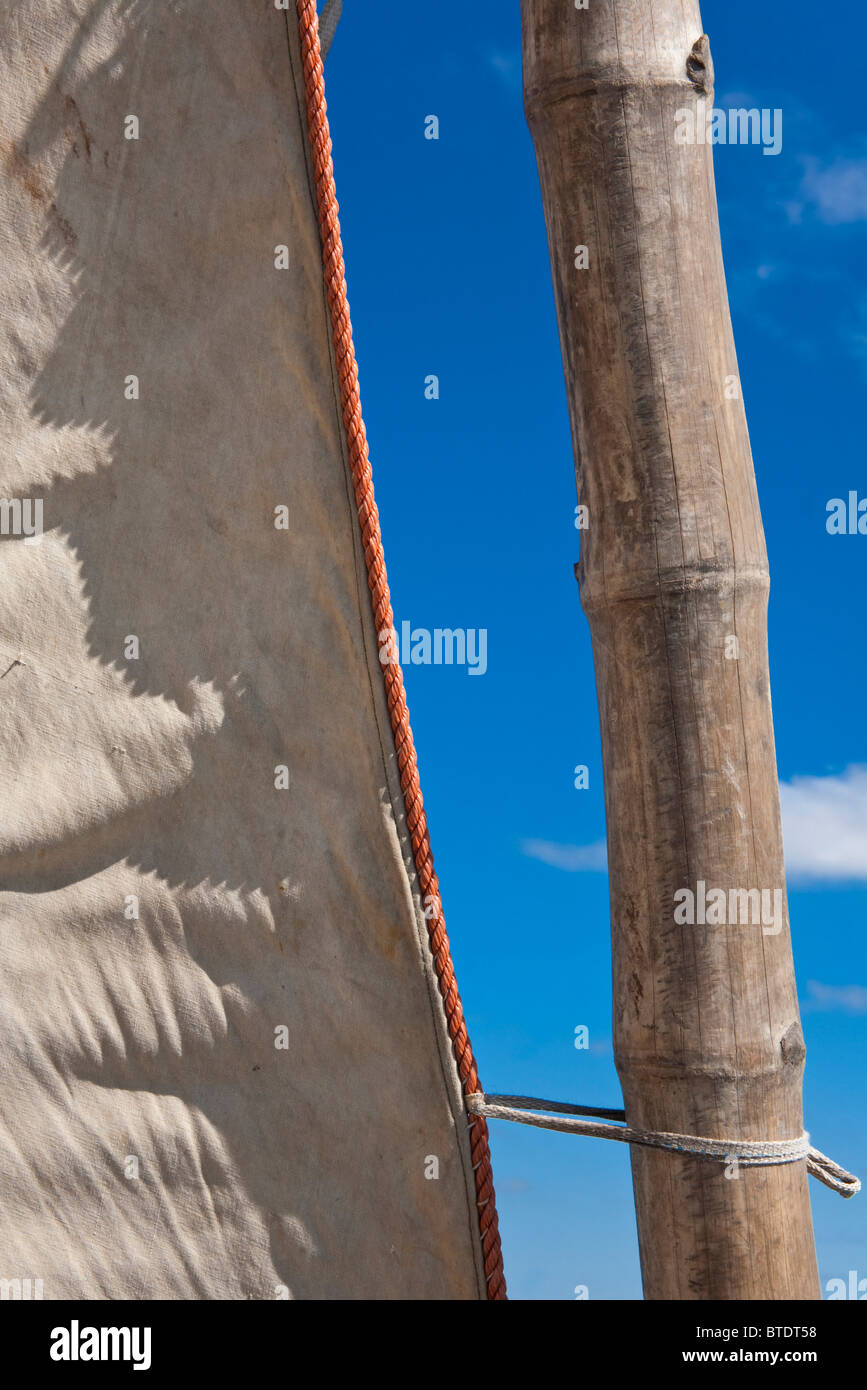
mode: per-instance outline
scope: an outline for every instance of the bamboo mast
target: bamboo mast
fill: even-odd
[[[705,143],[677,143],[678,112],[712,108],[713,72],[696,0],[523,0],[525,107],[536,150],[547,225],[575,454],[579,501],[590,509],[577,574],[593,641],[603,746],[612,912],[615,1056],[630,1125],[733,1140],[794,1138],[802,1134],[803,1045],[789,934],[767,656],[768,566],[731,326],[720,245],[711,148]],[[639,1147],[631,1152],[645,1297],[652,1299],[819,1298],[805,1163],[749,1170]],[[741,923],[755,906],[754,890],[766,890],[766,923]],[[690,904],[682,889],[694,895],[696,923],[682,923]]]

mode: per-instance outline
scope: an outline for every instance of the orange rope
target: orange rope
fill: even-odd
[[[361,414],[357,367],[351,329],[324,86],[315,0],[297,0],[309,130],[323,252],[324,276],[331,319],[343,416],[377,634],[392,628],[393,618],[365,429]],[[420,788],[416,755],[410,726],[401,667],[396,662],[382,667],[414,858],[423,900],[435,910],[427,923],[438,983],[465,1097],[481,1090],[456,983]],[[505,1300],[506,1292],[486,1120],[467,1112],[488,1299]]]

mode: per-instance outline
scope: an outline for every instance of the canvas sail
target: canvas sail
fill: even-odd
[[[47,1299],[477,1299],[487,1295],[466,1112],[432,960],[404,810],[340,412],[312,186],[297,19],[268,0],[9,0],[0,17],[0,376],[4,520],[0,562],[0,1129],[2,1278],[40,1278]]]

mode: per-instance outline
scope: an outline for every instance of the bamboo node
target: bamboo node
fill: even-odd
[[[686,63],[687,73],[691,82],[701,93],[710,96],[714,86],[714,69],[708,36],[704,33],[694,44]]]

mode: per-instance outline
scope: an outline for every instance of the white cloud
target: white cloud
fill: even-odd
[[[787,873],[792,882],[867,882],[867,766],[854,765],[838,776],[801,776],[780,784],[782,820]],[[601,841],[586,845],[572,845],[532,839],[521,842],[522,853],[553,867],[570,872],[605,872],[607,868],[606,843]]]
[[[842,986],[828,986],[815,981],[808,981],[808,996],[801,1006],[803,1012],[842,1012],[850,1014],[867,1014],[867,988],[858,985]]]
[[[572,872],[604,872],[607,868],[607,856],[606,843],[602,841],[583,846],[566,845],[540,840],[527,840],[522,843],[523,853],[553,867]]]
[[[745,108],[749,109],[757,106],[761,103],[756,102],[752,94],[742,91],[735,90],[726,92],[714,98],[714,103],[717,109]]]
[[[491,50],[485,55],[489,65],[508,88],[514,91],[520,91],[522,84],[522,64],[520,52],[516,50],[512,52],[504,52],[500,50]]]
[[[790,782],[781,784],[783,831],[787,872],[795,880],[844,881],[867,881],[867,766],[851,766],[840,776],[814,777],[795,777]]]
[[[532,1187],[531,1183],[527,1180],[522,1178],[498,1179],[497,1188],[498,1193],[506,1193],[514,1195],[522,1195],[530,1191]]]
[[[805,172],[801,191],[806,200],[815,206],[821,219],[830,224],[850,223],[867,219],[867,158],[839,158],[824,168],[814,158],[805,160]]]

